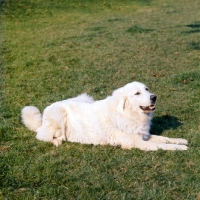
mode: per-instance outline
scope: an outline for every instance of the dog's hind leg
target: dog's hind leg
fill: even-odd
[[[44,110],[43,119],[42,125],[38,130],[36,138],[40,140],[51,142],[56,146],[60,145],[62,142],[62,140],[66,140],[66,129],[67,121],[66,112],[62,105],[63,104],[56,103],[49,106]]]
[[[150,137],[148,141],[157,142],[165,143],[176,144],[181,144],[186,145],[188,144],[187,140],[180,138],[171,138],[160,136],[154,135],[150,135]]]

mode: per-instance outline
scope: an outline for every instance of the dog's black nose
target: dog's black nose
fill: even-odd
[[[151,94],[150,99],[152,102],[156,102],[157,96],[156,95],[152,95]]]

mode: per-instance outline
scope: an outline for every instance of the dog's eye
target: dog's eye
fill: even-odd
[[[147,88],[144,89],[147,91],[149,91],[149,89]]]
[[[140,92],[136,92],[138,93],[135,93],[135,95],[140,95]]]

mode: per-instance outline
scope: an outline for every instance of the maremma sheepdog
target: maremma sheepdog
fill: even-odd
[[[27,106],[22,109],[22,120],[26,127],[35,132],[37,132],[36,139],[52,143],[56,146],[60,145],[63,140],[85,144],[104,145],[119,145],[125,149],[138,148],[142,150],[150,150],[154,151],[159,149],[168,150],[187,150],[187,140],[179,138],[170,138],[161,136],[153,135],[149,133],[153,112],[155,109],[156,95],[150,93],[148,88],[143,83],[137,82],[132,82],[114,91],[112,95],[103,100],[96,101],[91,97],[84,93],[74,98],[56,102],[45,108],[43,115],[40,112],[35,106]]]

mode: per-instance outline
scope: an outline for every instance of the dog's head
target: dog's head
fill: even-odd
[[[147,86],[142,83],[138,82],[132,82],[119,89],[120,98],[119,103],[117,107],[117,110],[121,112],[125,110],[126,108],[138,112],[149,113],[154,111],[155,109],[155,105],[157,97],[155,94],[150,93],[148,88],[147,87]]]

